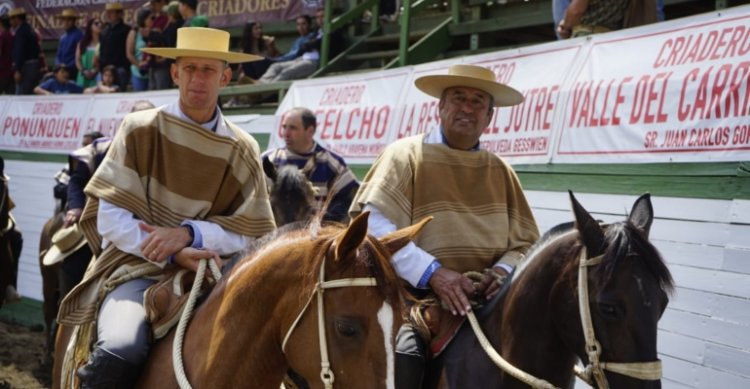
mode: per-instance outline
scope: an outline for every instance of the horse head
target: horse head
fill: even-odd
[[[322,355],[327,354],[337,387],[380,388],[385,387],[392,388],[394,384],[394,361],[395,337],[403,321],[402,312],[402,284],[389,262],[392,254],[404,246],[419,232],[429,219],[378,239],[367,235],[367,213],[363,213],[353,220],[349,227],[332,237],[324,247],[319,265],[324,268],[317,281],[320,288],[317,292],[319,297],[299,316],[299,322],[290,335],[285,348],[290,367],[308,383],[319,383],[326,374],[321,367]],[[319,323],[325,325],[325,332],[319,333]],[[324,314],[321,310],[319,303],[324,303]],[[326,316],[321,323],[321,313]]]
[[[303,172],[295,166],[291,165],[286,165],[277,170],[271,161],[263,159],[263,167],[266,174],[272,181],[269,191],[270,200],[277,226],[281,226],[287,224],[299,221],[307,221],[313,216],[315,208],[315,189],[312,184],[305,176]]]
[[[183,351],[185,370],[193,387],[278,387],[287,373],[309,387],[321,387],[321,383],[343,388],[392,388],[394,384],[394,367],[395,338],[402,321],[401,282],[390,265],[390,255],[409,242],[422,228],[427,220],[377,239],[367,234],[367,213],[363,213],[348,226],[334,225],[285,232],[270,239],[252,254],[240,262],[221,281],[196,312],[186,331]],[[145,387],[173,387],[176,383],[163,369],[171,369],[171,336],[151,349],[149,364],[140,383]]]

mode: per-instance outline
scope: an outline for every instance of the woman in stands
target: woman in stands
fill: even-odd
[[[97,18],[90,18],[87,22],[83,37],[76,49],[76,65],[78,69],[78,73],[76,83],[83,88],[93,87],[97,84],[96,78],[98,73],[98,64],[99,38],[101,30],[101,21]]]

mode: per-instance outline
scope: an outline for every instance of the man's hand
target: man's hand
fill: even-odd
[[[185,247],[177,252],[174,258],[176,263],[185,268],[197,272],[198,266],[198,262],[202,259],[211,259],[216,263],[219,269],[223,268],[224,262],[218,254],[212,251],[203,249],[198,249],[190,247]]]
[[[487,272],[493,272],[502,277],[507,277],[508,275],[507,271],[502,268],[498,267],[492,267],[494,268],[484,270],[486,271],[482,280],[477,288],[478,292],[484,294],[486,300],[491,300],[500,289],[502,285],[497,278]]]
[[[77,222],[79,220],[83,210],[82,208],[74,208],[68,210],[65,215],[63,227],[68,227],[72,225]]]
[[[22,76],[20,71],[15,71],[14,74],[14,80],[16,84],[20,84],[22,80]]]
[[[572,32],[571,28],[566,27],[565,22],[565,20],[562,20],[557,27],[557,32],[561,39],[567,39],[571,37],[572,33]]]
[[[149,260],[155,262],[161,262],[167,259],[171,255],[188,246],[191,239],[190,235],[185,227],[170,228],[153,226],[143,222],[140,222],[138,227],[143,231],[149,234],[140,247],[141,253]]]
[[[471,308],[468,295],[469,296],[477,292],[476,291],[471,280],[465,276],[455,271],[440,267],[433,274],[429,281],[429,285],[442,301],[451,311],[455,315],[459,312],[463,317]]]

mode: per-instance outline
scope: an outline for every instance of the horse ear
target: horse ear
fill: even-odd
[[[271,180],[275,181],[277,178],[277,171],[274,165],[270,160],[271,159],[263,158],[262,161],[263,169],[265,173]]]
[[[628,218],[630,222],[643,231],[646,237],[648,237],[653,219],[653,208],[650,199],[650,194],[646,193],[639,197],[635,202]]]
[[[393,254],[405,246],[417,236],[421,232],[425,225],[434,218],[430,216],[424,218],[416,224],[407,227],[385,235],[379,239],[386,247],[389,252]]]
[[[336,240],[335,255],[335,260],[338,261],[342,260],[359,247],[365,238],[367,234],[369,212],[363,212],[353,220],[352,220],[346,231]]]
[[[601,252],[604,241],[604,233],[598,222],[585,210],[577,200],[571,190],[569,193],[575,218],[575,225],[579,232],[582,240],[587,249],[588,256],[592,257],[600,254]]]

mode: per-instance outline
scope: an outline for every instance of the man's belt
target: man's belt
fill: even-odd
[[[600,33],[603,33],[611,31],[611,29],[607,27],[598,25],[590,25],[580,24],[572,27],[572,37],[582,36]]]

